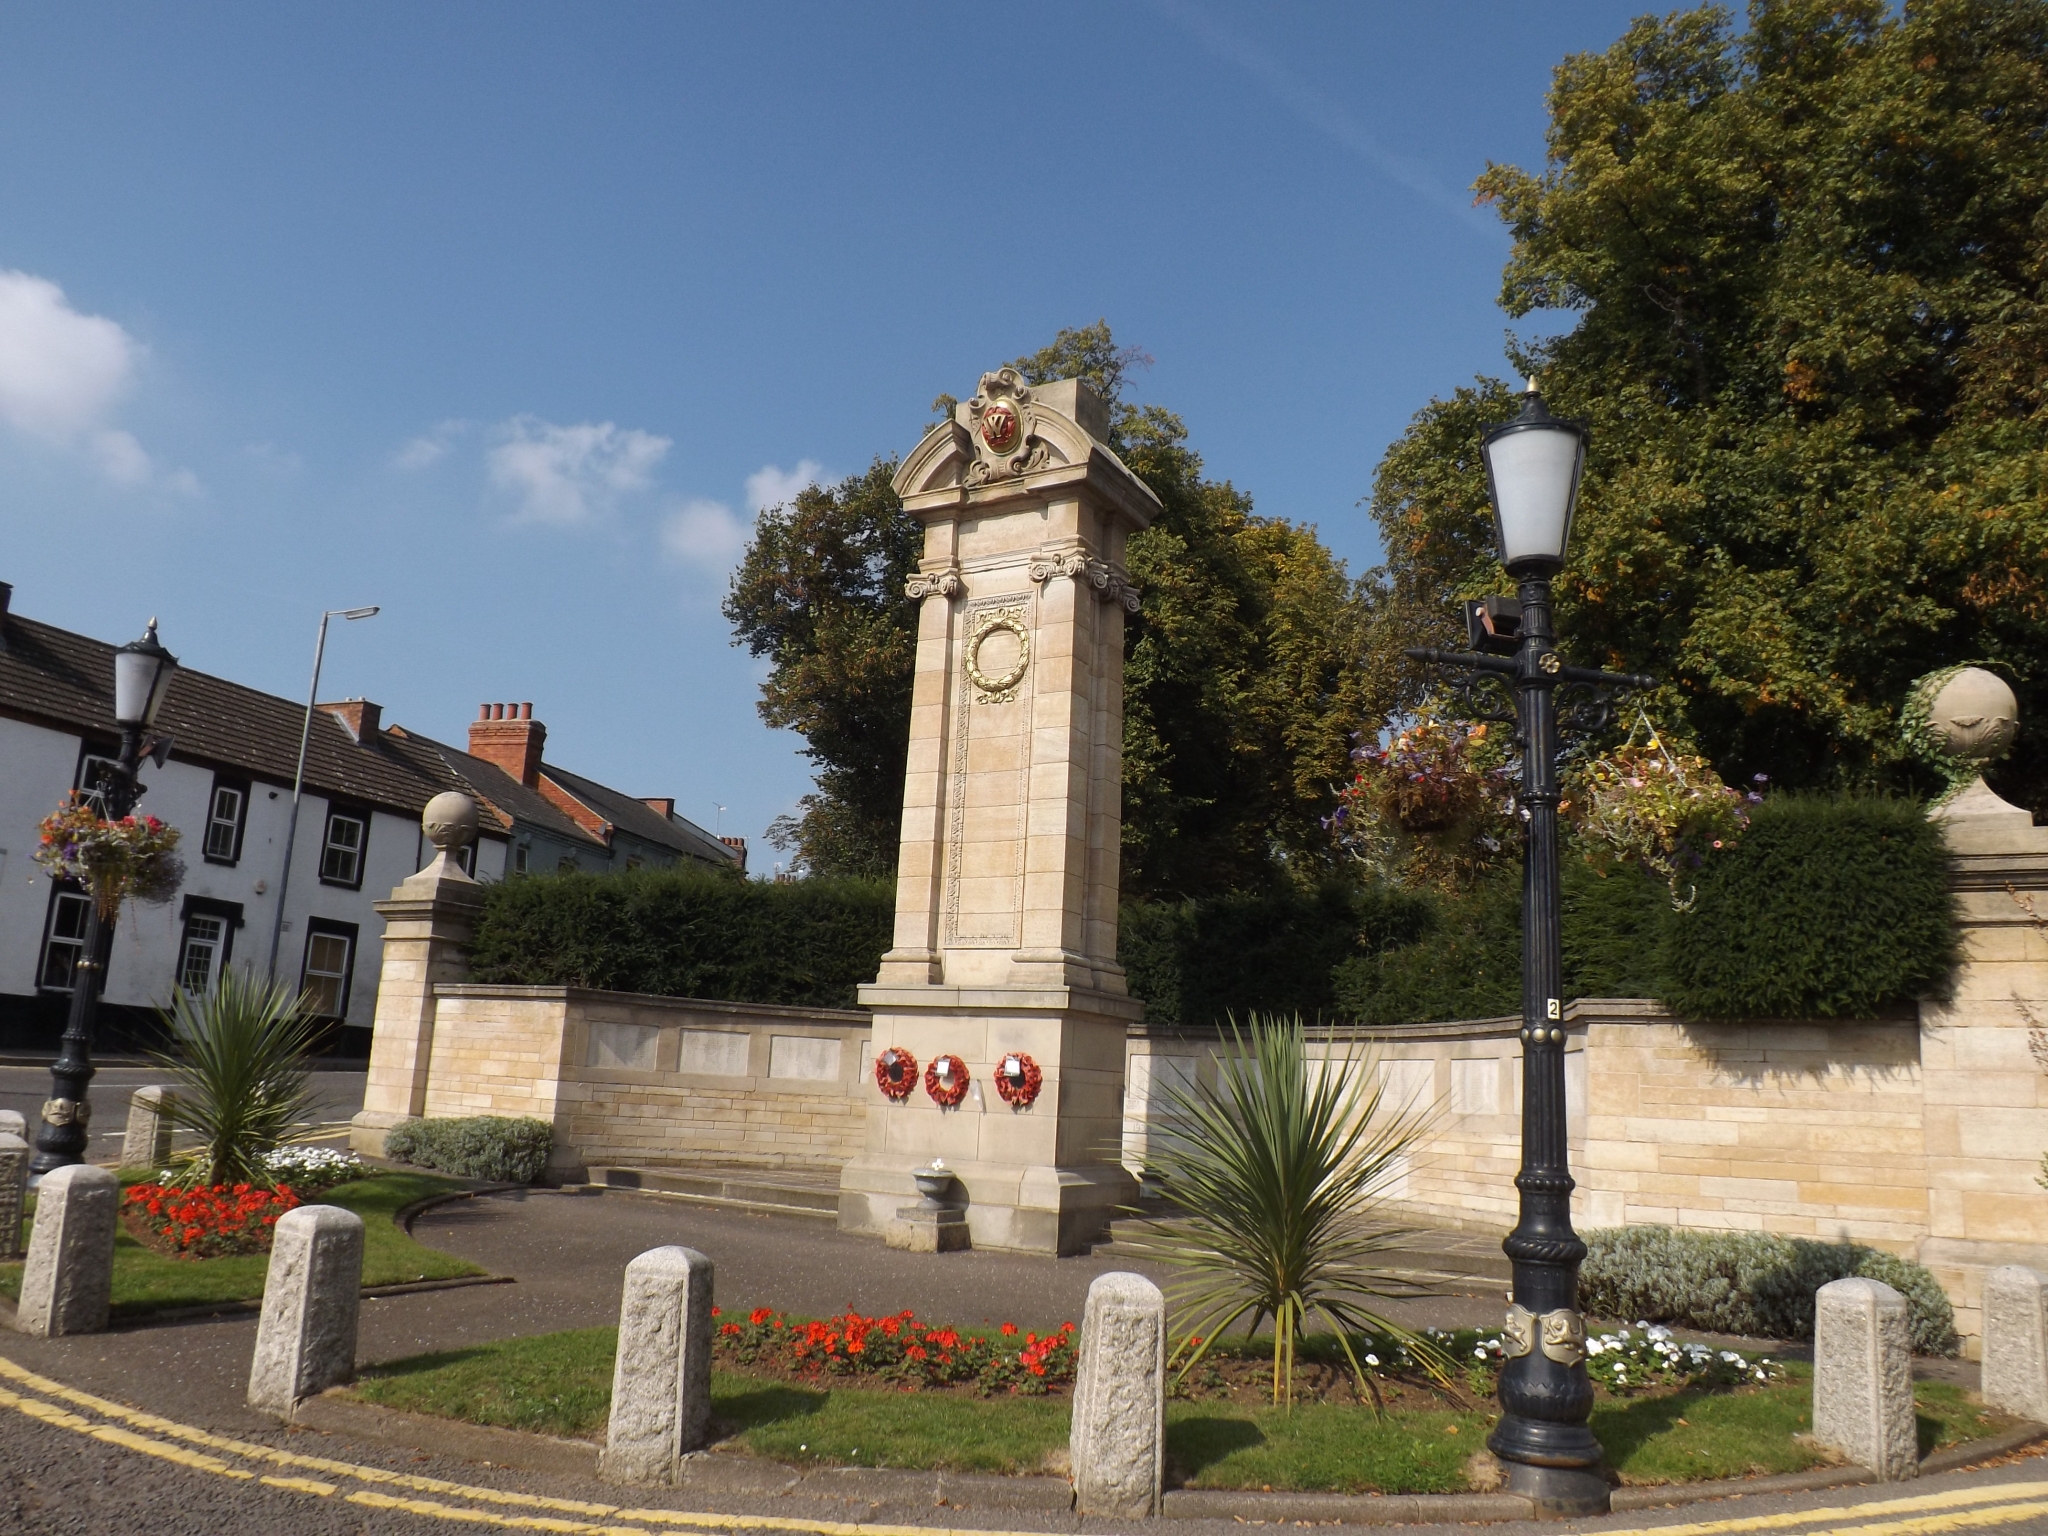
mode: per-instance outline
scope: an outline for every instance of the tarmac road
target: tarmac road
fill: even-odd
[[[89,1089],[93,1160],[115,1157],[125,1128],[129,1099],[136,1088],[168,1080],[163,1069],[145,1065],[111,1065],[99,1067]],[[331,1134],[345,1135],[348,1121],[361,1108],[367,1071],[361,1065],[315,1071],[310,1079],[315,1098],[315,1117]],[[27,1062],[17,1055],[0,1064],[0,1108],[20,1111],[28,1123],[31,1145],[41,1118],[41,1106],[52,1089],[48,1065]]]

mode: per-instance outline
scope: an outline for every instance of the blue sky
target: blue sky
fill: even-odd
[[[1497,287],[1508,240],[1467,190],[1488,159],[1539,165],[1549,72],[1569,52],[1607,46],[1639,3],[1260,4],[1130,0],[1024,5],[492,4],[8,6],[0,28],[0,566],[21,613],[121,641],[153,614],[187,664],[302,697],[319,610],[375,602],[384,612],[332,636],[322,697],[370,696],[392,721],[459,743],[481,700],[533,700],[557,762],[637,794],[675,794],[683,813],[755,843],[809,785],[798,741],[754,716],[760,665],[734,647],[716,606],[756,504],[913,445],[935,393],[969,394],[980,371],[1100,316],[1156,358],[1134,393],[1182,412],[1211,470],[1250,491],[1261,511],[1309,522],[1358,570],[1377,554],[1359,499],[1385,446],[1429,397],[1503,365]]]

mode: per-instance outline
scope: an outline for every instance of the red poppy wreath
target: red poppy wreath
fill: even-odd
[[[965,1063],[956,1055],[944,1054],[934,1058],[925,1070],[924,1081],[926,1092],[940,1107],[953,1107],[959,1104],[967,1091],[969,1076]]]
[[[914,1056],[900,1048],[891,1046],[876,1057],[874,1072],[877,1085],[888,1098],[899,1101],[908,1098],[918,1081],[918,1064]]]
[[[1020,1052],[1010,1052],[999,1058],[995,1075],[997,1091],[1003,1100],[1014,1107],[1021,1108],[1030,1106],[1040,1094],[1043,1078],[1042,1071],[1030,1055]]]

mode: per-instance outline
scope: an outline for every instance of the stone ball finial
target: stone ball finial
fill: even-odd
[[[431,843],[442,853],[451,853],[475,841],[479,827],[479,813],[476,803],[467,795],[457,791],[446,791],[436,795],[427,803],[422,816],[422,828]]]
[[[1928,701],[1927,731],[1955,760],[1980,766],[2004,755],[2012,746],[2018,727],[2016,698],[2010,686],[1994,673],[1981,668],[1967,667],[1954,671]]]

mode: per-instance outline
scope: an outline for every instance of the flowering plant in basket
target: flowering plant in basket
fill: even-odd
[[[1427,710],[1381,744],[1359,746],[1351,755],[1355,766],[1353,782],[1339,789],[1337,810],[1323,823],[1337,843],[1387,878],[1450,888],[1467,882],[1512,844],[1516,809],[1514,769],[1508,745],[1486,724],[1452,719]]]
[[[146,1183],[130,1186],[123,1195],[124,1213],[137,1234],[162,1252],[197,1258],[267,1251],[277,1219],[302,1203],[298,1194],[285,1184],[271,1189],[245,1183],[187,1188]]]
[[[1628,743],[1588,763],[1571,776],[1560,809],[1569,818],[1589,861],[1603,869],[1630,862],[1665,879],[1671,890],[1674,908],[1683,911],[1691,905],[1691,894],[1681,895],[1681,881],[1712,852],[1733,844],[1748,825],[1748,807],[1761,801],[1766,775],[1757,775],[1748,794],[1726,786],[1703,757],[1672,752],[1654,732],[1643,746]]]
[[[39,845],[33,857],[53,878],[75,880],[91,891],[102,920],[112,921],[124,900],[133,899],[157,905],[170,899],[182,882],[185,866],[176,852],[181,833],[152,816],[128,816],[116,821],[106,820],[81,791],[71,791],[60,806],[39,824]]]

